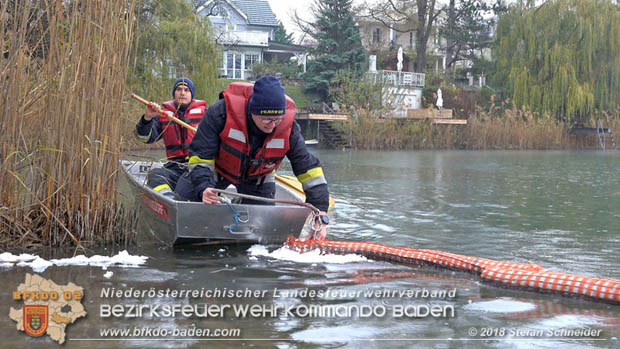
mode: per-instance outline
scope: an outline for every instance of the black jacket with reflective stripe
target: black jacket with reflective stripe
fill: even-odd
[[[196,156],[205,160],[216,160],[220,145],[220,134],[224,128],[226,119],[225,99],[221,99],[208,108],[203,119],[200,124],[189,149],[189,157]],[[294,121],[289,139],[290,148],[286,155],[291,164],[293,172],[296,176],[304,173],[313,168],[320,167],[320,161],[307,150],[299,125]],[[195,166],[189,174],[197,196],[209,187],[215,187],[215,180],[213,172],[209,168],[202,166]],[[329,195],[327,184],[320,184],[310,188],[306,192],[306,201],[323,211],[327,211],[329,206]],[[258,129],[248,113],[248,134],[252,157],[260,150],[265,140],[267,135]]]

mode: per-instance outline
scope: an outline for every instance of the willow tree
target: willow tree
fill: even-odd
[[[143,0],[136,11],[138,22],[136,40],[133,53],[133,63],[130,73],[129,85],[135,91],[152,100],[170,99],[170,89],[173,82],[177,77],[184,76],[190,77],[195,82],[197,98],[204,99],[215,99],[218,57],[216,46],[208,18],[197,14],[191,3],[184,0]]]
[[[556,0],[547,2],[537,7],[517,6],[512,8],[507,15],[499,20],[496,37],[496,54],[497,72],[495,78],[497,84],[505,86],[508,94],[519,105],[529,106],[532,110],[549,113],[557,118],[571,123],[588,121],[595,110],[614,110],[619,107],[620,99],[620,6],[610,0]]]

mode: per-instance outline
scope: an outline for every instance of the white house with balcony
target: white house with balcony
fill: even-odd
[[[376,70],[376,56],[370,56],[370,66],[368,71],[366,77],[372,81],[383,85],[383,104],[392,108],[394,112],[394,116],[401,117],[406,117],[408,109],[417,109],[422,108],[422,92],[425,82],[425,74],[405,71]]]
[[[253,64],[263,61],[269,57],[282,56],[282,44],[272,42],[275,31],[278,27],[278,22],[268,2],[259,0],[213,0],[198,8],[198,13],[209,18],[215,31],[216,43],[222,47],[222,54],[219,68],[220,76],[232,79],[253,79],[251,72]],[[289,57],[294,55],[306,57],[303,53],[304,47],[291,45],[292,49],[283,53]]]

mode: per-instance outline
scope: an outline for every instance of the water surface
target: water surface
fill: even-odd
[[[274,258],[248,251],[248,245],[162,248],[142,237],[140,245],[132,248],[132,253],[150,256],[146,265],[139,268],[107,268],[115,274],[107,279],[101,267],[49,267],[41,275],[63,285],[70,281],[85,288],[84,304],[89,315],[68,327],[66,347],[106,348],[111,347],[225,347],[238,346],[296,348],[333,347],[404,347],[420,346],[444,348],[620,347],[620,307],[577,299],[504,289],[484,284],[471,274],[428,268],[417,268],[367,260],[346,263],[322,262],[320,257],[313,263]],[[436,151],[394,152],[326,151],[317,151],[337,203],[332,212],[329,239],[376,242],[389,245],[433,249],[487,258],[540,264],[548,270],[620,279],[620,182],[617,171],[620,167],[620,152],[496,152]],[[290,312],[241,317],[231,313],[206,318],[166,317],[101,318],[101,304],[164,304],[277,307],[302,311],[313,306],[322,308],[388,310],[384,315],[305,316]],[[195,328],[240,329],[240,336],[232,338],[167,337],[146,340],[142,337],[102,342],[101,329],[154,327],[172,330]],[[102,290],[141,290],[258,291],[258,296],[102,298]],[[5,286],[0,294],[7,316],[9,306],[22,306],[10,296],[31,269],[17,267],[0,269]],[[15,330],[15,323],[6,316],[0,318],[0,327],[7,345],[40,347],[51,344],[49,339],[32,339]],[[395,316],[394,309],[423,309],[424,305],[454,310],[454,316]],[[423,295],[423,291],[454,291],[456,296],[439,298]],[[574,336],[578,329],[596,331],[593,337]],[[409,291],[418,291],[416,298],[397,294]],[[100,249],[95,252],[110,255],[117,251]],[[311,290],[324,296],[307,296]]]

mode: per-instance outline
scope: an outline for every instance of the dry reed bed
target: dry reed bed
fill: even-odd
[[[432,125],[429,120],[414,121],[391,118],[376,118],[360,112],[357,117],[350,118],[342,127],[342,132],[349,135],[354,149],[468,149],[472,150],[495,149],[534,150],[569,149],[600,149],[596,135],[576,136],[569,133],[570,127],[566,124],[549,117],[536,115],[525,108],[498,109],[492,106],[489,110],[479,110],[468,118],[468,125]],[[616,140],[620,142],[620,111],[613,113],[598,113],[604,127],[611,128]],[[610,147],[612,142],[608,139],[606,146]]]
[[[5,14],[0,24],[1,46],[0,66],[1,96],[4,110],[0,124],[1,141],[0,195],[0,245],[19,247],[46,245],[55,246],[69,244],[79,246],[97,243],[128,243],[131,239],[136,214],[120,205],[117,192],[118,164],[121,141],[119,107],[124,91],[133,26],[133,0],[80,1],[65,2],[40,0],[1,2],[0,13]]]

